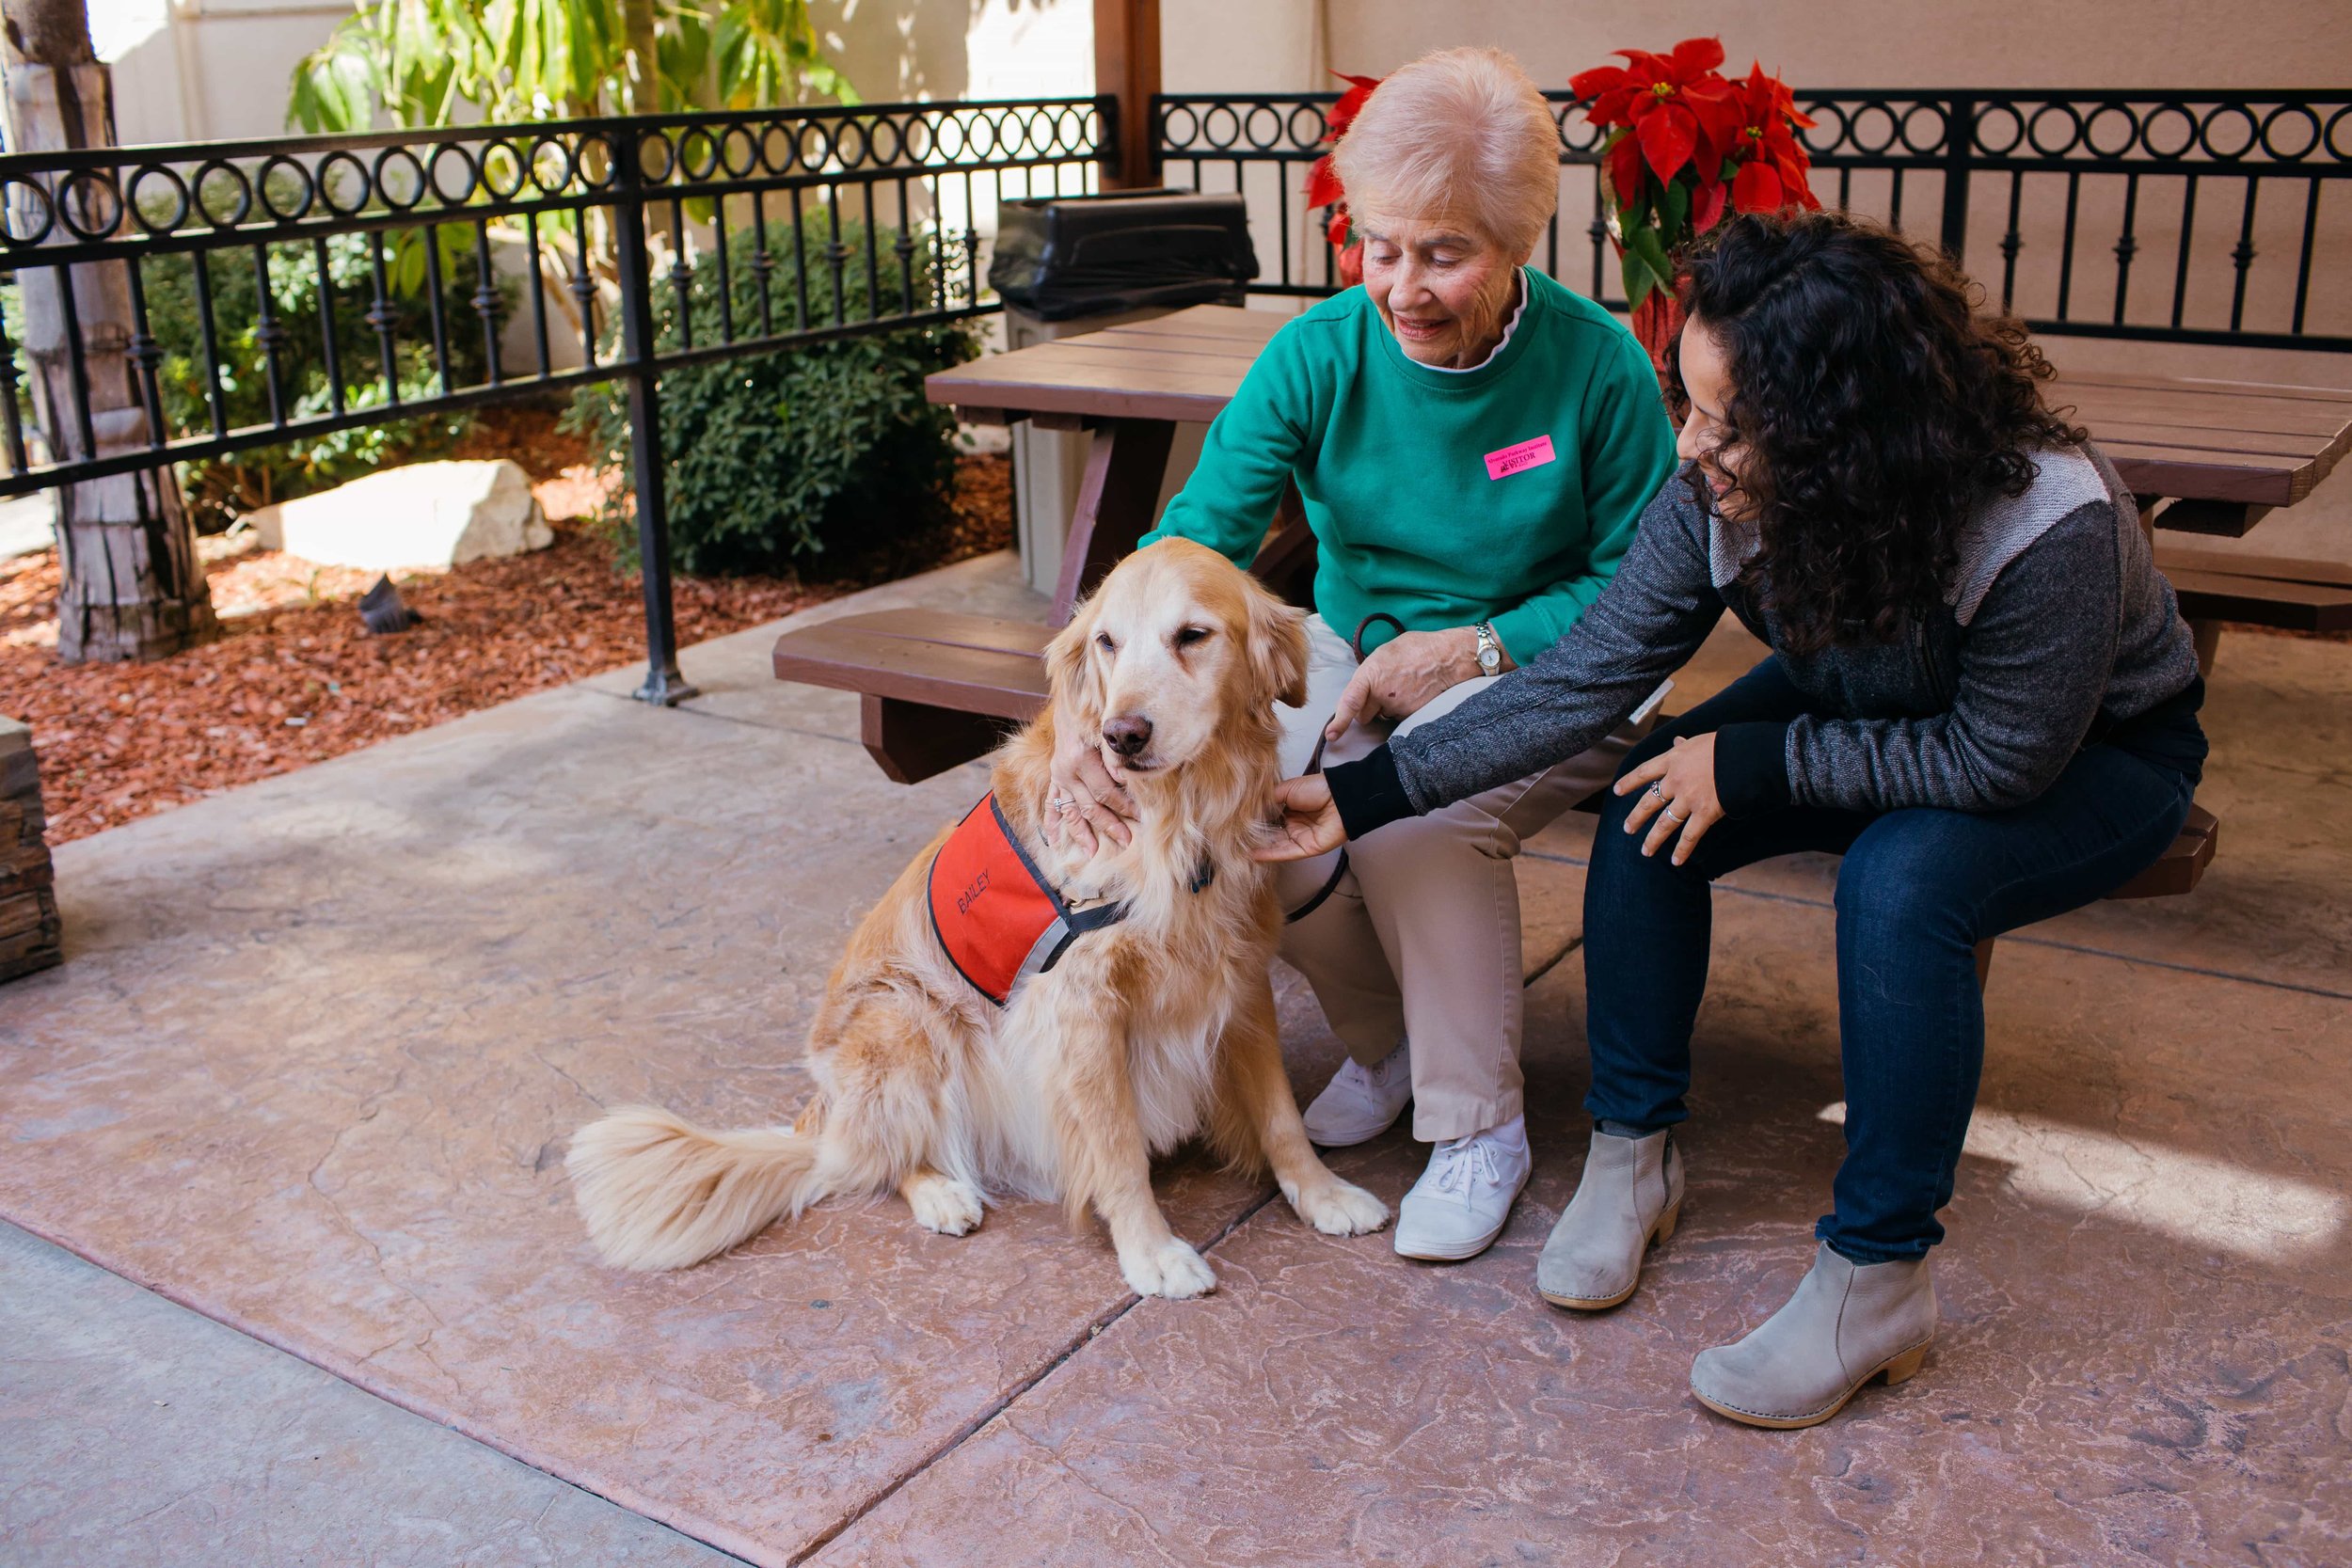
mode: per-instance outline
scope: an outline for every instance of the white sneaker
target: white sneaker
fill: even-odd
[[[1402,1041],[1386,1058],[1369,1069],[1349,1058],[1303,1114],[1302,1120],[1311,1141],[1323,1148],[1346,1148],[1371,1140],[1391,1127],[1412,1098],[1408,1045]]]
[[[1438,1145],[1425,1172],[1399,1206],[1394,1243],[1397,1255],[1430,1260],[1462,1260],[1477,1255],[1492,1243],[1505,1225],[1512,1205],[1529,1179],[1533,1165],[1521,1117],[1501,1126]]]

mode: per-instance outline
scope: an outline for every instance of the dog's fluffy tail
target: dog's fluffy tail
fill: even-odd
[[[735,1245],[824,1195],[818,1165],[821,1139],[777,1129],[712,1132],[658,1108],[631,1107],[612,1112],[576,1133],[566,1162],[580,1212],[597,1251],[613,1266],[640,1272],[684,1268]]]

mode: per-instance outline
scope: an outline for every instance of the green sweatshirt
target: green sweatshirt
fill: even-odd
[[[1387,611],[1413,630],[1436,630],[1490,620],[1513,659],[1523,666],[1562,637],[1608,583],[1634,534],[1637,516],[1675,468],[1674,436],[1649,360],[1629,332],[1604,310],[1534,269],[1522,268],[1529,300],[1502,349],[1470,372],[1438,371],[1408,359],[1360,286],[1319,304],[1277,333],[1210,431],[1197,469],[1143,544],[1176,535],[1199,541],[1246,566],[1258,549],[1288,480],[1295,480],[1319,547],[1314,600],[1325,620],[1344,639],[1372,611]],[[1365,652],[1389,639],[1385,626],[1367,633]]]

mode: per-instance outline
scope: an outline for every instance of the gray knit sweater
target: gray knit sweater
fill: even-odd
[[[1615,578],[1568,633],[1530,665],[1363,761],[1333,769],[1332,788],[1352,836],[1408,812],[1424,813],[1558,763],[1596,743],[1691,656],[1727,608],[1774,652],[1816,710],[1788,723],[1732,724],[1717,735],[1717,781],[1727,812],[1740,816],[1788,803],[1876,812],[1917,805],[1991,812],[2034,800],[2089,738],[2179,700],[2200,680],[2191,636],[2137,520],[2136,502],[2103,455],[2089,447],[2042,453],[2036,481],[2023,497],[1994,497],[1963,531],[1959,570],[1945,607],[1894,643],[1840,645],[1806,658],[1778,653],[1777,628],[1737,580],[1753,542],[1697,504],[1679,476],[1651,502]]]

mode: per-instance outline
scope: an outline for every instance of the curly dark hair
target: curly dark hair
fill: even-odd
[[[2085,434],[2045,404],[2041,388],[2055,372],[2016,317],[1983,309],[1980,290],[1948,259],[1866,220],[1822,212],[1735,217],[1709,235],[1692,256],[1679,299],[1724,353],[1729,378],[1725,445],[1742,446],[1735,494],[1754,520],[1758,545],[1741,581],[1781,628],[1784,650],[1803,657],[1836,642],[1890,641],[1942,600],[1956,570],[1959,534],[1973,511],[1994,494],[2021,495],[2034,479],[2033,451],[2083,442]],[[1690,476],[1703,505],[1718,504],[1693,466]],[[1678,353],[1672,359],[1674,391],[1682,394]]]

